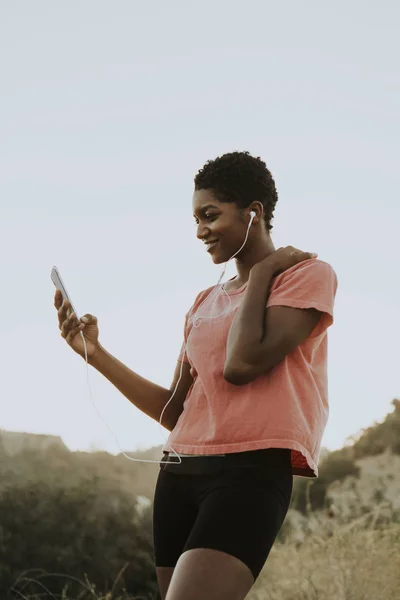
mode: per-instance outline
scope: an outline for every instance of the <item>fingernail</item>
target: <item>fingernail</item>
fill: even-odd
[[[86,317],[82,317],[81,320],[82,321],[85,323],[88,323],[88,319]]]

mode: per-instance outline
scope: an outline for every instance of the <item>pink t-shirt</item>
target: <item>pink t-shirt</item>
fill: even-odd
[[[215,293],[207,299],[215,285],[199,293],[185,319],[184,338],[187,343],[186,353],[183,344],[178,359],[189,363],[194,381],[187,394],[182,412],[163,449],[170,452],[172,448],[181,454],[213,455],[269,448],[290,448],[293,475],[305,477],[318,477],[318,462],[322,438],[329,416],[327,364],[328,344],[327,329],[333,322],[333,311],[337,285],[337,274],[327,262],[310,258],[279,274],[273,281],[266,307],[279,305],[300,308],[315,308],[324,313],[309,337],[269,372],[259,376],[248,384],[236,386],[226,381],[223,376],[227,337],[235,312],[243,299],[247,283],[237,290]],[[203,319],[193,327],[193,321],[200,316],[217,316],[214,320]],[[227,314],[219,315],[229,308]],[[232,303],[230,307],[227,293]]]

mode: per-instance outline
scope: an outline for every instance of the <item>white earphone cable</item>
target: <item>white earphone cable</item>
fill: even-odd
[[[219,317],[229,312],[232,303],[230,298],[224,288],[224,284],[219,288],[219,284],[225,273],[227,263],[238,254],[245,244],[247,240],[250,227],[255,215],[255,211],[250,211],[250,220],[244,242],[237,252],[225,263],[224,268],[216,285],[212,291],[202,302],[197,309],[193,323],[193,327],[196,328],[200,326],[201,319],[206,319],[211,320]],[[196,317],[198,311],[207,299],[209,300],[215,296],[217,296],[221,289],[228,298],[229,302],[228,308],[220,313],[221,314],[212,317],[206,316],[200,316]],[[128,459],[137,462],[142,462],[147,463],[162,464],[161,461],[150,460],[134,458],[127,455],[122,449],[115,434],[102,417],[97,408],[93,400],[89,380],[88,360],[86,342],[82,330],[80,334],[83,340],[85,353],[87,382],[92,403],[100,419],[105,425],[113,436],[122,455]],[[180,376],[173,392],[170,398],[162,410],[158,423],[162,426],[162,417],[166,408],[171,401],[176,391],[182,376],[183,361],[181,361]],[[175,464],[182,464],[181,456],[173,449],[170,443],[170,448],[178,459],[178,461],[169,461]],[[191,330],[182,352],[182,355],[186,350],[187,344],[192,330]],[[193,305],[188,316],[188,324],[190,318]],[[196,325],[197,321],[200,324]]]

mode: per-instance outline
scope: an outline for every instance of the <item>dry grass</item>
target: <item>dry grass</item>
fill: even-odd
[[[382,525],[376,524],[379,511],[374,511],[349,524],[338,526],[328,534],[324,533],[313,533],[301,544],[290,542],[275,545],[259,578],[246,600],[400,600],[400,524],[394,523]],[[73,598],[67,594],[57,596],[57,600],[138,600],[151,600],[142,596],[123,595],[111,592],[105,595],[97,595],[88,582],[82,584],[82,594]],[[28,597],[22,594],[18,597],[27,600],[40,600],[56,597],[46,594],[44,589],[37,595]]]
[[[284,543],[276,543],[273,547],[263,570],[246,600],[400,600],[400,524],[396,513],[385,513],[385,503],[349,522],[335,525],[310,511],[307,520],[306,536],[301,543],[296,533]],[[13,597],[24,600],[143,600],[153,600],[149,597],[121,594],[119,583],[127,564],[114,581],[113,589],[104,595],[98,595],[89,581],[80,582],[81,592],[71,597],[66,588],[63,594],[51,594],[44,585],[39,572],[23,574],[16,583]],[[37,594],[25,596],[24,587],[29,581],[37,584]],[[65,582],[77,579],[57,574]]]
[[[105,594],[97,594],[95,588],[86,577],[84,581],[78,579],[74,577],[55,573],[49,574],[44,571],[38,570],[27,571],[20,576],[10,591],[13,598],[19,598],[23,600],[119,600],[153,600],[153,597],[146,596],[133,596],[130,594],[123,594],[115,592],[117,585],[128,565],[127,563],[121,570],[115,580],[111,590]],[[51,575],[52,578],[58,578],[65,586],[61,594],[52,593],[41,580],[43,575],[47,578]],[[71,596],[68,592],[68,582],[77,584],[81,588],[79,594]],[[28,595],[24,592],[24,587],[30,584],[34,584],[38,591],[37,593]]]
[[[332,530],[330,535],[312,533],[302,544],[288,543],[275,545],[259,578],[248,596],[249,600],[400,600],[400,525],[395,523],[376,526],[377,515],[376,510],[347,525],[338,526]]]

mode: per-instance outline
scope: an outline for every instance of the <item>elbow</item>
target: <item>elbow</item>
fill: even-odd
[[[276,365],[272,363],[268,364],[269,365],[261,364],[245,365],[235,366],[225,365],[223,375],[225,380],[230,383],[237,386],[246,385],[260,376],[269,373]]]
[[[243,368],[239,369],[235,369],[231,367],[227,366],[224,368],[223,375],[224,379],[229,383],[233,385],[238,386],[244,385],[249,383],[255,378],[252,374],[249,369],[245,369]]]

